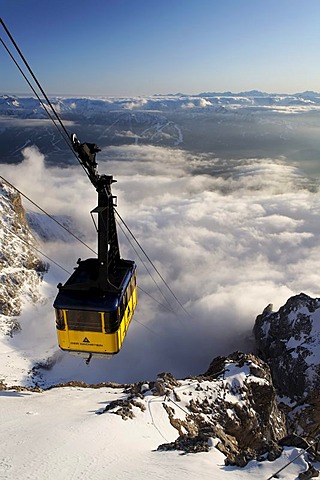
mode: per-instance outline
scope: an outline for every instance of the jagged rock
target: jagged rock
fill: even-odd
[[[269,454],[269,458],[275,458],[281,454],[282,449],[277,443],[279,439],[286,435],[285,419],[283,413],[279,410],[276,399],[276,392],[273,386],[269,368],[266,363],[253,355],[236,352],[228,357],[219,357],[213,360],[207,372],[199,377],[194,389],[194,393],[189,401],[185,419],[181,419],[180,411],[178,418],[172,405],[164,406],[168,414],[171,425],[176,428],[179,436],[176,441],[166,445],[161,445],[159,449],[169,449],[178,448],[188,452],[200,450],[205,452],[208,447],[208,438],[219,438],[216,448],[226,455],[228,464],[243,466],[251,459],[259,457],[264,454]],[[199,447],[194,447],[198,443]]]
[[[0,183],[0,214],[2,227],[0,231],[1,250],[0,253],[0,314],[1,318],[0,325],[0,330],[4,333],[11,335],[21,329],[16,318],[21,312],[21,296],[32,302],[39,300],[38,288],[42,279],[43,273],[47,270],[48,266],[38,258],[33,248],[36,244],[27,223],[24,209],[22,205],[20,196],[15,190],[4,183]]]
[[[163,396],[169,393],[174,390],[174,388],[180,385],[180,382],[174,378],[172,374],[167,372],[163,372],[159,374],[156,381],[152,383],[152,387],[153,393],[154,395]]]
[[[320,387],[320,371],[319,358],[317,350],[320,343],[320,299],[313,299],[301,292],[298,296],[291,297],[277,312],[272,312],[269,306],[257,317],[253,331],[256,343],[258,355],[269,364],[272,374],[274,385],[280,395],[286,396],[293,400],[301,400]]]
[[[283,438],[279,441],[279,445],[286,446],[293,446],[299,448],[305,449],[309,448],[310,444],[303,438],[300,436],[294,434],[290,434]]]
[[[226,379],[229,373],[230,367],[236,366],[240,369],[244,367],[247,371],[247,379],[239,386],[235,380],[227,385],[229,392],[239,396],[242,401],[233,405],[225,399],[225,408],[230,408],[232,411],[232,415],[224,416],[219,421],[227,433],[236,436],[238,442],[242,447],[259,449],[265,437],[271,441],[277,441],[286,434],[285,420],[284,416],[278,407],[276,397],[276,392],[273,386],[269,368],[262,360],[253,355],[236,352],[228,357],[219,357],[212,362],[206,374],[210,374],[217,375],[216,368],[220,369],[224,364],[223,373],[219,376]]]
[[[287,413],[287,423],[289,432],[298,432],[302,435],[308,438],[315,438],[318,434],[320,427],[320,392],[317,390],[311,393],[300,402],[292,406],[291,410]]]
[[[191,437],[186,435],[184,436],[179,436],[177,440],[173,442],[166,444],[162,444],[156,449],[160,451],[177,450],[181,450],[187,453],[192,453],[205,452],[209,451],[209,447],[207,439],[201,436]]]
[[[140,402],[131,397],[126,399],[121,399],[113,401],[108,403],[104,409],[98,411],[97,414],[101,414],[109,412],[121,416],[123,420],[132,419],[134,418],[133,406],[140,408],[141,412],[145,410],[145,406]]]
[[[288,432],[313,439],[320,427],[320,357],[319,353],[320,335],[320,299],[310,297],[301,292],[300,294],[290,298],[285,305],[280,308],[278,312],[274,312],[268,307],[257,317],[253,331],[255,336],[257,349],[260,357],[269,364],[275,387],[279,395],[283,397],[282,409],[286,414]],[[289,403],[286,398],[290,399]]]
[[[274,442],[270,442],[270,443],[268,446],[268,451],[266,459],[269,461],[273,461],[280,457],[283,450],[280,444],[278,444]]]
[[[299,479],[300,480],[308,480],[319,476],[319,472],[315,467],[310,464],[309,465],[308,471],[300,473],[298,477]]]

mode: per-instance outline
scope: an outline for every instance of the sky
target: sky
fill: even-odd
[[[133,96],[182,92],[192,94],[209,91],[231,91],[236,92],[255,89],[271,92],[284,92],[291,93],[309,90],[319,91],[320,66],[318,61],[320,4],[318,0],[206,0],[96,0],[49,0],[42,2],[35,0],[2,0],[0,13],[3,20],[34,71],[47,94]],[[30,93],[29,88],[1,44],[0,62],[1,68],[0,93]],[[1,37],[11,49],[10,42],[1,26]]]

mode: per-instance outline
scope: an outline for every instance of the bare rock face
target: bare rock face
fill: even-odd
[[[291,298],[277,312],[273,312],[269,305],[259,317],[257,317],[253,331],[259,356],[269,364],[275,387],[280,395],[286,396],[293,400],[301,400],[320,387],[320,299],[313,299],[302,293]]]
[[[287,420],[288,432],[299,434],[299,435],[312,440],[319,438],[320,420],[320,392],[316,390],[311,393],[302,401],[293,403],[290,408],[284,407],[287,412]]]
[[[287,435],[284,415],[277,405],[275,388],[273,388],[269,368],[263,361],[253,355],[237,352],[227,357],[219,357],[213,360],[206,374],[177,381],[171,373],[162,372],[154,382],[140,382],[125,386],[123,399],[109,402],[105,408],[99,410],[97,414],[119,414],[123,420],[130,419],[134,421],[135,416],[144,412],[150,422],[150,418],[157,429],[161,428],[153,414],[154,404],[159,408],[161,402],[164,413],[160,415],[162,423],[166,414],[167,421],[176,432],[177,437],[175,441],[159,445],[158,450],[180,450],[190,453],[204,452],[215,446],[225,455],[227,464],[245,466],[251,459],[266,459],[273,460],[281,455],[282,447],[278,441]]]
[[[15,330],[19,330],[19,324],[16,318],[21,313],[22,299],[34,302],[39,299],[39,295],[38,288],[42,278],[43,274],[47,269],[47,265],[40,260],[32,247],[37,247],[27,223],[24,209],[22,205],[20,195],[4,183],[0,183],[0,217],[1,221],[0,236],[0,277],[1,281],[0,286],[0,328],[2,332],[11,335]]]
[[[285,417],[277,405],[276,396],[268,366],[260,359],[252,355],[236,352],[228,357],[219,357],[213,360],[207,372],[202,377],[196,377],[199,382],[195,388],[185,408],[186,414],[185,419],[181,420],[181,412],[176,412],[174,407],[176,402],[167,404],[166,409],[171,425],[175,427],[179,435],[176,441],[171,444],[160,445],[159,449],[179,449],[190,452],[205,451],[209,449],[209,439],[215,439],[216,447],[227,456],[227,463],[243,466],[250,460],[266,454],[270,460],[280,455],[282,449],[276,443],[286,435]]]
[[[302,293],[291,298],[277,312],[273,312],[269,305],[257,318],[254,328],[254,333],[259,356],[265,360],[270,367],[274,385],[282,401],[282,408],[286,415],[288,432],[311,438],[316,435],[320,427],[320,396],[319,392],[320,378],[320,299],[314,299]]]

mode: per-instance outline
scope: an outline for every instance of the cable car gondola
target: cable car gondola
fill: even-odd
[[[90,258],[82,261],[78,259],[78,265],[74,272],[64,285],[58,284],[59,291],[53,305],[56,313],[56,324],[59,346],[62,350],[86,357],[90,360],[92,356],[112,356],[120,351],[137,303],[136,265],[133,261],[120,258],[120,253],[114,211],[114,197],[111,191],[111,186],[115,181],[112,176],[98,174],[96,159],[96,153],[101,150],[94,144],[88,143],[81,144],[74,133],[71,137],[73,147],[79,158],[80,162],[98,193],[98,206],[90,213],[96,213],[98,217],[98,258]]]

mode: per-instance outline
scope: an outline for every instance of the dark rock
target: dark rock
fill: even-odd
[[[300,436],[293,434],[291,434],[279,440],[279,445],[284,446],[293,446],[299,448],[305,449],[309,447],[310,445],[305,439]]]
[[[280,457],[282,453],[283,449],[281,446],[273,442],[269,445],[267,456],[267,460],[269,461],[273,461]]]
[[[18,321],[15,317],[19,316],[21,311],[21,293],[23,292],[24,298],[32,302],[38,301],[40,297],[38,288],[42,279],[43,273],[47,270],[48,266],[39,259],[35,252],[36,242],[32,235],[27,223],[24,209],[22,205],[20,195],[12,188],[5,183],[0,183],[0,207],[2,214],[2,221],[1,221],[3,233],[1,245],[0,264],[0,314],[5,318],[1,318],[0,329],[1,332],[11,336],[20,330]]]
[[[293,400],[300,401],[312,392],[320,387],[320,365],[312,361],[316,349],[320,342],[320,299],[314,299],[302,293],[291,298],[276,312],[272,312],[268,306],[257,318],[253,329],[258,355],[267,362],[271,370],[274,385],[279,395],[286,396]]]
[[[120,399],[109,402],[104,409],[100,410],[96,413],[99,415],[106,413],[112,413],[121,416],[123,420],[132,419],[134,418],[133,406],[140,408],[142,412],[145,410],[145,406],[140,402],[130,397],[126,399]]]
[[[167,445],[161,445],[161,449],[171,449],[178,448],[188,452],[203,451],[207,449],[209,438],[219,439],[215,447],[227,456],[227,464],[243,466],[254,458],[260,457],[265,454],[272,458],[277,458],[281,453],[282,449],[276,442],[286,434],[285,419],[277,404],[276,392],[273,386],[268,365],[254,355],[236,352],[227,357],[219,357],[213,360],[207,372],[194,380],[200,380],[194,387],[194,393],[188,404],[188,411],[183,421],[180,415],[176,418],[174,407],[164,403],[171,425],[176,428],[179,436],[177,440]]]
[[[312,478],[315,478],[319,476],[319,472],[315,467],[310,464],[309,465],[308,471],[300,473],[298,477],[299,479],[300,480],[308,480]]]
[[[181,450],[187,453],[192,453],[207,452],[209,451],[209,447],[207,439],[206,439],[201,436],[192,437],[185,435],[183,436],[179,436],[178,439],[173,442],[165,444],[159,445],[157,449],[159,451],[177,450]]]

